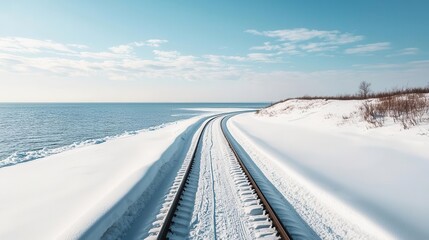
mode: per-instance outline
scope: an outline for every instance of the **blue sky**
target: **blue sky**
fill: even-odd
[[[355,92],[360,81],[370,81],[375,91],[407,86],[426,86],[429,82],[429,28],[428,1],[308,1],[128,1],[7,1],[0,2],[0,101],[145,101],[272,101],[306,94],[317,95],[351,93]]]

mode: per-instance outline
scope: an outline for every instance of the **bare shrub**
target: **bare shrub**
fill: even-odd
[[[392,117],[393,120],[402,124],[405,129],[418,124],[426,120],[426,117],[429,112],[429,101],[425,94],[419,93],[408,94],[389,96],[377,99],[371,102],[365,102],[361,107],[361,112],[364,120],[376,126],[382,126],[385,117]]]
[[[429,87],[415,87],[417,88],[413,88],[393,89],[388,91],[378,92],[373,93],[369,89],[365,97],[360,94],[345,94],[334,96],[310,96],[306,95],[302,97],[295,98],[291,98],[280,101],[278,102],[283,102],[292,99],[314,100],[314,99],[337,100],[361,100],[373,98],[381,98],[394,96],[408,94],[420,94],[429,93]]]
[[[383,126],[384,122],[384,117],[386,116],[379,112],[378,105],[370,102],[364,102],[360,108],[362,115],[365,121],[372,124],[377,127]]]
[[[388,91],[374,93],[369,91],[369,84],[366,96],[363,94],[348,94],[333,96],[312,96],[306,95],[302,97],[294,98],[290,98],[274,103],[258,112],[258,114],[263,114],[265,109],[278,103],[284,102],[295,99],[306,100],[324,99],[325,100],[360,100],[371,99],[360,106],[360,114],[363,116],[364,120],[376,126],[383,126],[386,117],[392,117],[393,120],[402,124],[404,128],[408,128],[412,126],[428,120],[429,110],[429,101],[425,94],[429,94],[429,86],[422,87],[395,89]]]

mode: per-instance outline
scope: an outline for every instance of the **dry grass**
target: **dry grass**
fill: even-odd
[[[346,94],[334,96],[310,96],[306,95],[302,97],[293,98],[289,98],[272,104],[270,106],[280,102],[284,102],[292,99],[311,100],[323,99],[326,100],[362,100],[374,98],[382,98],[395,96],[399,95],[410,94],[418,94],[429,93],[429,87],[422,87],[418,88],[413,88],[393,89],[393,90],[374,93],[370,93],[365,97],[360,94]]]
[[[424,93],[409,93],[408,94],[396,95],[379,98],[372,101],[366,101],[360,108],[363,118],[368,122],[376,126],[383,126],[386,117],[391,117],[394,121],[402,124],[405,129],[418,124],[426,120],[429,112],[429,99]]]
[[[370,93],[365,97],[360,94],[355,94],[331,96],[305,96],[297,98],[298,99],[310,100],[315,99],[337,100],[362,100],[374,98],[382,98],[395,96],[399,95],[410,94],[418,94],[429,93],[429,87],[424,87],[422,88],[413,88],[395,89],[388,91],[374,93]]]
[[[328,100],[366,100],[360,108],[360,113],[364,120],[375,126],[383,126],[387,117],[391,117],[394,121],[402,124],[405,129],[418,124],[424,121],[428,121],[429,109],[429,101],[427,93],[429,93],[429,85],[428,87],[414,88],[393,89],[393,90],[369,94],[365,97],[361,94],[349,95],[327,96],[306,96],[286,99],[270,105],[270,106],[293,99],[310,100],[315,100],[319,99]]]

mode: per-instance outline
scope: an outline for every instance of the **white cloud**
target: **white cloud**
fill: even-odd
[[[120,59],[124,57],[124,54],[119,54],[112,51],[95,52],[85,51],[81,51],[83,52],[79,52],[76,56],[83,59],[88,59],[86,58],[93,59],[103,60],[114,59]]]
[[[405,48],[401,50],[399,54],[402,55],[414,55],[418,53],[419,49],[417,48]]]
[[[328,44],[328,40],[324,41],[310,41],[290,42],[284,41],[263,43],[265,52],[252,51],[242,55],[205,55],[199,56],[182,53],[178,51],[166,51],[159,49],[152,49],[149,56],[141,57],[135,51],[138,46],[134,43],[119,45],[100,51],[91,50],[89,47],[72,44],[63,44],[46,40],[28,39],[20,42],[19,48],[5,40],[0,37],[0,72],[1,76],[13,76],[17,79],[24,79],[24,76],[39,76],[38,79],[53,78],[60,79],[64,77],[81,78],[87,81],[94,79],[129,80],[143,80],[138,83],[149,81],[170,80],[183,81],[207,81],[212,82],[235,80],[228,83],[240,83],[237,89],[245,89],[252,93],[252,99],[242,97],[242,100],[280,99],[292,95],[315,94],[338,94],[357,87],[357,83],[363,79],[380,80],[387,89],[392,84],[389,79],[395,79],[396,83],[400,83],[401,79],[412,79],[419,83],[427,80],[428,69],[428,61],[412,62],[407,65],[395,66],[380,65],[376,67],[362,66],[347,70],[340,70],[309,72],[301,71],[273,71],[262,68],[255,68],[256,63],[265,63],[282,62],[282,57],[284,53],[293,54],[312,52],[333,51],[338,45]],[[338,37],[333,40],[345,42],[352,41],[345,38]],[[150,41],[151,44],[161,44],[166,42]],[[202,83],[198,86],[207,86]],[[331,88],[335,85],[340,87]],[[368,45],[358,45],[362,47]]]
[[[216,64],[226,60],[227,61],[232,61],[243,62],[247,60],[247,58],[242,56],[223,55],[222,55],[203,55],[203,58],[208,59],[211,63]]]
[[[361,36],[353,35],[349,33],[342,33],[336,30],[329,31],[308,29],[306,28],[297,28],[293,29],[286,29],[270,31],[259,31],[251,29],[244,31],[251,34],[275,38],[281,41],[299,42],[306,41],[314,39],[319,39],[338,44],[342,44],[356,42],[361,40],[364,38]]]
[[[159,47],[161,44],[169,42],[167,40],[155,39],[151,39],[146,41],[148,46],[157,47]]]
[[[220,55],[204,55],[203,57],[207,59],[213,63],[218,63],[223,61],[227,61],[230,65],[230,61],[241,62],[262,62],[267,63],[280,62],[281,60],[278,56],[282,53],[249,53],[248,55],[242,56]]]
[[[278,54],[264,53],[250,53],[248,54],[247,55],[247,59],[248,61],[265,62],[265,63],[278,62],[281,60],[277,58]]]
[[[265,51],[277,50],[281,49],[281,46],[279,45],[272,45],[271,42],[263,42],[265,43],[261,46],[255,46],[250,48],[250,50],[267,50]]]
[[[361,41],[365,38],[364,37],[359,35],[355,35],[347,33],[343,33],[345,34],[340,34],[335,36],[335,38],[331,40],[331,43],[340,44],[347,44],[356,42]]]
[[[346,49],[345,52],[347,54],[365,54],[374,52],[379,51],[385,50],[390,48],[390,43],[388,42],[379,42],[381,43],[376,43],[361,45],[359,45],[355,47]]]
[[[149,39],[149,40],[138,42],[134,42],[134,45],[138,47],[146,46],[153,47],[159,47],[163,44],[168,42],[167,40],[159,39]]]
[[[135,48],[139,46],[145,46],[156,47],[168,41],[153,39],[138,43],[123,44],[111,47],[104,51],[93,51],[84,45],[72,44],[62,44],[51,41],[32,39],[6,38],[0,38],[0,72],[5,72],[9,74],[26,74],[35,75],[40,74],[47,77],[57,76],[64,77],[89,77],[93,78],[102,76],[114,80],[137,79],[155,79],[160,78],[183,79],[193,81],[199,79],[212,79],[236,76],[243,68],[231,62],[226,63],[225,61],[239,61],[248,57],[231,56],[219,57],[201,57],[190,55],[184,55],[177,51],[152,50],[152,57],[144,58],[137,55]],[[262,56],[250,55],[255,61],[264,60]],[[16,45],[17,41],[21,44]]]
[[[129,45],[120,45],[118,46],[111,47],[108,49],[114,53],[119,54],[128,54],[132,52],[133,51],[133,47]]]
[[[276,39],[280,43],[276,44],[272,44],[271,42],[266,42],[261,46],[256,46],[249,48],[253,50],[276,51],[284,54],[293,55],[308,53],[330,51],[337,50],[340,46],[360,41],[364,39],[364,37],[359,35],[355,35],[348,33],[342,33],[336,30],[329,31],[306,29],[308,28],[296,28],[294,29],[287,29],[268,31],[246,30],[245,32],[256,35],[268,37]]]
[[[415,55],[418,54],[419,50],[418,48],[405,48],[403,49],[402,49],[393,54],[388,55],[388,57],[399,56],[411,55]]]
[[[295,43],[283,43],[279,45],[280,47],[281,48],[277,51],[284,54],[293,55],[301,54],[302,53],[299,48],[299,45]]]
[[[129,54],[134,51],[134,47],[142,47],[144,46],[156,48],[160,47],[161,45],[168,42],[167,40],[157,39],[149,39],[149,40],[137,42],[130,43],[128,44],[124,44],[112,47],[109,48],[110,51],[117,54]]]
[[[334,50],[338,48],[338,46],[326,44],[324,43],[307,43],[309,44],[304,44],[299,46],[300,48],[301,49],[307,52],[316,52],[329,51]]]
[[[68,46],[79,49],[88,49],[89,47],[85,45],[81,44],[67,44]]]
[[[153,50],[153,53],[156,57],[164,59],[171,59],[176,58],[181,55],[180,54],[178,51],[165,51],[157,50]]]
[[[328,36],[336,34],[336,31],[326,31],[312,30],[304,28],[297,28],[295,29],[288,29],[268,31],[259,31],[251,29],[252,30],[246,30],[247,33],[274,38],[284,41],[293,41],[295,42],[309,40],[315,38],[324,38]]]
[[[82,49],[88,46],[77,44],[65,44],[59,43],[49,40],[42,40],[26,38],[18,37],[0,37],[0,51],[7,52],[33,53],[39,53],[43,51],[52,51],[66,53],[74,53],[78,49]]]

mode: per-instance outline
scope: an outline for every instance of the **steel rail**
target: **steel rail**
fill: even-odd
[[[192,155],[191,160],[186,170],[186,172],[184,176],[178,189],[174,199],[170,207],[168,212],[157,238],[159,240],[167,239],[167,236],[170,230],[171,223],[179,203],[182,193],[184,189],[190,172],[195,161],[196,154],[200,145],[202,138],[203,135],[209,123],[217,117],[212,118],[206,122],[199,136],[196,146]]]
[[[222,124],[221,123],[221,128],[224,136],[229,146],[237,160],[239,164],[249,180],[257,195],[261,201],[263,206],[267,212],[274,226],[282,239],[288,240],[292,239],[290,234],[279,219],[273,208],[271,206],[258,186],[256,182],[253,178],[245,165],[237,152],[234,148],[229,138],[228,138],[224,128]],[[222,120],[222,122],[226,120],[225,116]]]
[[[237,152],[234,148],[230,140],[227,136],[226,132],[221,123],[221,129],[224,136],[227,142],[237,161],[250,182],[250,184],[261,201],[263,207],[266,211],[271,220],[273,225],[277,231],[280,238],[283,239],[288,240],[292,239],[289,233],[279,219],[277,215],[262,192],[253,178],[245,165]],[[200,147],[202,141],[203,135],[209,123],[213,121],[217,117],[213,117],[206,122],[203,127],[192,155],[191,160],[187,168],[180,185],[168,211],[168,212],[157,238],[159,240],[167,239],[174,216],[176,211],[188,178],[195,160],[197,152]],[[227,118],[223,117],[222,122]]]

